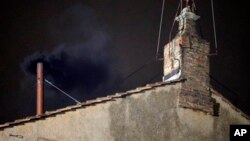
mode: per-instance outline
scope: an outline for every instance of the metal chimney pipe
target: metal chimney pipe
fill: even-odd
[[[187,8],[189,5],[189,0],[185,0],[185,4]]]
[[[39,116],[43,113],[43,98],[44,92],[43,94],[44,90],[43,81],[44,80],[43,75],[43,64],[42,62],[38,62],[37,65],[37,104],[36,115]]]

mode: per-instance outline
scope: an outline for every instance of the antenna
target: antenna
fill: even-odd
[[[183,0],[185,1],[185,5],[186,7],[190,6],[191,11],[194,12],[196,11],[196,8],[194,0]]]
[[[185,3],[186,7],[189,6],[189,0],[183,0],[187,3]]]

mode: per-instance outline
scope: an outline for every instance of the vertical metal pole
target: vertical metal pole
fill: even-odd
[[[186,4],[186,6],[187,8],[189,4],[189,0],[185,0]]]
[[[43,112],[43,98],[44,92],[43,94],[44,90],[43,81],[44,80],[43,75],[43,63],[39,62],[37,64],[37,106],[36,115],[38,116],[42,114]]]

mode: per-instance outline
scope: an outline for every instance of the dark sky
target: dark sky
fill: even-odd
[[[0,123],[35,114],[35,88],[36,82],[34,77],[32,76],[34,60],[41,60],[45,62],[46,66],[46,78],[81,101],[137,87],[145,84],[151,82],[161,81],[162,73],[162,62],[148,61],[155,56],[158,33],[162,0],[91,0],[41,0],[31,1],[29,0],[17,1],[12,0],[7,3],[2,5],[1,12],[1,17],[0,78]],[[234,2],[226,0],[214,1],[215,14],[218,42],[218,56],[211,56],[210,70],[211,74],[217,81],[211,80],[212,86],[233,102],[238,107],[250,115],[250,100],[248,84],[248,75],[249,71],[247,61],[249,41],[248,40],[249,24],[247,12],[247,4]],[[200,34],[211,43],[212,52],[214,47],[210,0],[196,1],[197,11],[201,18],[199,22]],[[52,110],[69,105],[76,104],[49,86],[45,84],[45,110]],[[175,13],[178,4],[178,0],[166,0],[162,33],[161,47],[160,52],[168,41],[169,32]],[[135,74],[124,81],[127,76],[139,68],[142,68]]]

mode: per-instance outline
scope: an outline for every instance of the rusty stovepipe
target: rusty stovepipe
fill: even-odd
[[[43,75],[43,64],[42,62],[38,62],[37,65],[37,104],[36,115],[39,116],[43,113],[43,97],[44,93],[43,95],[44,90],[43,81],[44,80]]]

